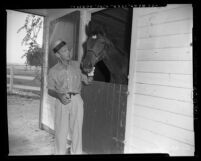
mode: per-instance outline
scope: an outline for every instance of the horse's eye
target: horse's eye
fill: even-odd
[[[95,35],[93,35],[92,38],[95,39],[98,37]]]

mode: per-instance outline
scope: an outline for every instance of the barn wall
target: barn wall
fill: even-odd
[[[130,94],[128,97],[126,130],[125,153],[152,153],[157,152],[169,153],[169,155],[181,155],[183,156],[194,155],[194,139],[193,116],[193,100],[192,59],[192,49],[191,45],[192,39],[192,30],[193,24],[192,5],[168,5],[167,7],[155,8],[142,8],[134,9],[133,20],[136,24],[133,23],[133,36],[137,36],[132,40],[131,55],[131,61],[136,63],[130,63],[129,86],[128,86]]]

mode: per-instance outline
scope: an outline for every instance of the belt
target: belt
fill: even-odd
[[[71,96],[74,96],[80,93],[76,93],[70,92],[68,93],[71,99]]]

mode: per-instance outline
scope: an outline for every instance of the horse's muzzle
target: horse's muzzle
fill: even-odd
[[[90,73],[92,71],[93,67],[91,63],[89,62],[84,61],[82,62],[81,63],[81,68],[84,72],[85,73]]]

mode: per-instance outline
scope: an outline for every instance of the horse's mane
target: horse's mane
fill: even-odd
[[[126,51],[123,50],[118,47],[117,46],[116,44],[115,47],[122,55],[127,56],[128,55]]]
[[[109,36],[101,35],[104,36],[112,43],[108,44],[110,45],[110,47],[116,48],[123,56],[127,56],[128,55],[127,52],[121,49],[116,45],[115,44],[115,43],[112,39],[112,38],[107,37]]]

